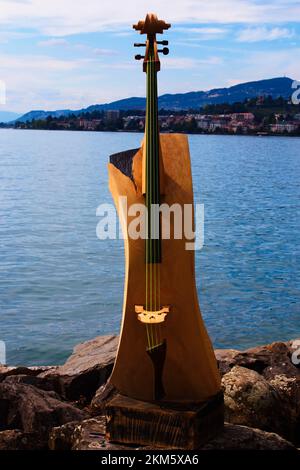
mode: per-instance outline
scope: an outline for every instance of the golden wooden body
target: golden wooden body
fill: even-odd
[[[167,351],[163,374],[163,382],[166,395],[163,399],[167,402],[199,402],[206,401],[220,391],[220,378],[212,346],[201,317],[195,281],[194,251],[185,250],[186,239],[173,239],[171,230],[171,239],[162,241],[162,262],[160,266],[160,288],[161,306],[170,305],[170,311],[162,325],[162,336],[167,340]],[[153,401],[153,367],[146,351],[147,343],[146,329],[144,324],[138,320],[135,306],[145,304],[145,240],[141,239],[134,240],[125,237],[125,252],[126,270],[123,311],[120,340],[116,361],[110,380],[121,393],[133,398],[146,401]],[[171,205],[175,203],[182,205],[193,203],[193,194],[189,150],[187,136],[180,134],[161,134],[160,141],[164,172],[164,187],[162,202]],[[117,208],[119,196],[127,196],[128,205],[136,203],[144,203],[144,197],[142,193],[142,171],[143,149],[141,148],[133,158],[133,181],[113,165],[109,163],[109,186]],[[122,229],[126,235],[127,226]]]

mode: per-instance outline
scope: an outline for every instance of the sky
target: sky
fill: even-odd
[[[206,90],[217,87],[226,87],[242,82],[282,76],[300,79],[300,0],[122,0],[0,0],[0,87],[6,86],[6,103],[0,104],[0,111],[6,110],[23,113],[33,109],[79,109],[92,104],[108,102],[127,97],[145,95],[145,75],[142,71],[142,63],[134,60],[134,54],[142,52],[133,47],[134,42],[144,39],[132,29],[132,24],[143,18],[148,11],[157,13],[158,17],[173,25],[160,39],[169,39],[170,55],[161,57],[161,71],[159,75],[159,94]]]

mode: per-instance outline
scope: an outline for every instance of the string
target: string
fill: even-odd
[[[153,143],[150,134],[149,143],[149,152],[148,157],[150,161],[150,172],[149,176],[150,186],[150,190],[149,194],[150,198],[150,202],[148,206],[149,228],[148,234],[150,246],[150,258],[149,262],[150,272],[150,312],[153,308],[153,275],[152,277],[153,271],[153,247],[152,236],[151,229],[152,231],[151,221],[152,223],[151,216],[151,212],[153,197],[152,191],[153,177]],[[149,95],[150,105],[150,126],[153,130],[152,117],[152,104],[153,100],[152,93],[152,56],[151,58],[150,67],[149,88],[150,97]],[[152,324],[150,327],[151,330],[152,342],[151,346],[154,347],[154,334]]]
[[[156,215],[153,211],[153,220],[151,220],[153,224],[153,230],[151,234],[151,242],[153,246],[153,262],[152,264],[154,272],[153,279],[153,290],[154,310],[157,311],[156,298],[156,273],[157,257],[157,253],[156,228]],[[152,157],[152,169],[153,173],[152,184],[153,185],[152,190],[153,192],[151,200],[156,204],[157,202],[157,196],[156,192],[157,180],[156,155],[155,136],[156,132],[152,132],[152,144],[153,148]],[[155,123],[155,114],[154,105],[155,95],[154,97],[155,87],[154,78],[155,76],[154,63],[151,59],[151,104],[152,102],[151,111],[151,120],[154,129]],[[154,345],[157,345],[157,328],[155,324],[153,326]],[[155,237],[152,239],[152,235]]]
[[[159,192],[158,171],[159,169],[157,163],[158,159],[157,148],[157,125],[156,102],[157,96],[155,95],[156,87],[156,82],[155,80],[156,76],[156,72],[154,68],[152,75],[153,94],[154,94],[152,101],[153,111],[153,129],[155,129],[154,134],[154,151],[155,153],[153,161],[154,170],[155,176],[154,180],[155,204],[158,204],[159,200]],[[157,272],[159,252],[159,240],[155,238],[154,242],[155,252],[154,260],[155,278],[155,293],[154,291],[155,299],[155,310],[158,310],[157,301],[157,294],[159,289],[159,285],[157,285]],[[157,214],[154,214],[154,232],[156,238],[157,235]],[[157,325],[155,328],[156,345],[159,344],[158,329]],[[152,64],[153,69],[155,64]]]
[[[149,204],[148,199],[149,183],[148,179],[149,171],[149,134],[148,130],[149,126],[149,110],[147,105],[146,122],[146,126],[147,130],[146,137],[146,174],[147,178],[146,179],[146,203],[147,209]],[[149,285],[148,287],[149,279],[148,264],[150,255],[149,250],[149,242],[148,238],[149,228],[149,216],[147,219],[147,227],[146,250],[146,306],[146,311],[150,310],[149,309]],[[146,325],[147,338],[148,344],[148,348],[151,348],[151,341],[150,326]],[[147,72],[147,94],[149,97],[149,76]],[[147,68],[148,70],[148,65]]]
[[[156,126],[155,117],[155,95],[154,97],[155,89],[155,76],[154,63],[155,62],[151,61],[151,83],[152,87],[151,92],[151,100],[152,122],[154,134],[154,145],[152,157],[152,165],[154,176],[152,179],[153,185],[153,197],[152,201],[157,205],[157,172],[156,163],[157,159],[156,150],[156,139],[155,124]],[[153,292],[154,302],[154,310],[157,311],[157,301],[156,296],[157,292],[156,279],[157,255],[157,250],[156,227],[156,215],[157,214],[153,213],[153,231],[154,239],[152,240],[153,248],[153,267],[154,273],[153,280],[154,286],[153,285],[154,294]],[[154,323],[153,327],[155,340],[155,345],[159,344],[158,343],[157,332],[157,327]]]
[[[160,148],[159,147],[159,141],[158,124],[159,126],[158,117],[158,109],[156,104],[155,108],[155,127],[157,131],[155,132],[156,152],[156,172],[157,176],[156,183],[156,187],[157,195],[156,197],[158,205],[160,202],[160,177],[159,156],[160,158],[159,152]],[[157,300],[159,309],[161,308],[160,297],[160,274],[161,252],[161,242],[160,223],[159,214],[158,212],[156,221],[158,225],[157,229],[158,235],[157,247],[158,251],[157,268],[157,276],[158,296]],[[155,83],[154,87],[155,91],[155,105],[157,102],[157,78],[156,73],[154,77]],[[161,343],[161,326],[159,323],[157,328],[158,334],[158,342]]]
[[[149,51],[149,60],[147,64],[147,90],[148,102],[146,118],[146,203],[148,214],[147,223],[146,256],[146,311],[156,311],[160,309],[160,259],[161,255],[160,248],[160,228],[159,213],[153,213],[154,217],[152,217],[152,203],[156,204],[156,209],[159,205],[160,194],[159,181],[159,151],[158,128],[157,99],[157,91],[156,74],[153,50]],[[148,347],[150,349],[160,344],[161,329],[160,325],[152,324],[146,324]],[[158,233],[158,238],[155,237]]]

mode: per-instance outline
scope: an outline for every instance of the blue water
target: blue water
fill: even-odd
[[[124,259],[122,241],[99,241],[96,236],[96,208],[100,203],[112,201],[107,185],[107,160],[110,153],[138,146],[142,136],[138,134],[112,133],[95,133],[0,130],[0,339],[6,342],[8,364],[54,364],[63,362],[77,343],[101,334],[119,332],[123,294]],[[215,347],[243,348],[278,340],[286,340],[300,335],[299,278],[300,225],[299,208],[300,186],[300,138],[209,136],[189,136],[196,201],[205,204],[205,246],[196,255],[198,288],[202,312]]]

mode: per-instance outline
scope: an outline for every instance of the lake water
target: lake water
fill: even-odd
[[[106,164],[111,153],[138,146],[142,136],[138,134],[0,130],[0,339],[6,342],[8,364],[54,364],[63,362],[76,344],[97,335],[119,332],[123,294],[124,258],[122,241],[99,241],[96,236],[96,209],[100,203],[111,202]],[[189,137],[192,160],[193,177],[196,201],[205,204],[205,246],[196,255],[198,289],[203,316],[215,347],[244,348],[277,340],[286,340],[300,335],[299,278],[300,224],[299,209],[300,187],[300,138],[198,135]]]

